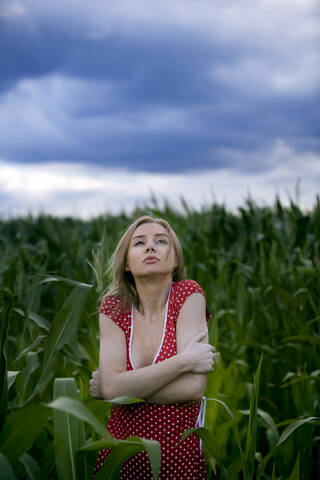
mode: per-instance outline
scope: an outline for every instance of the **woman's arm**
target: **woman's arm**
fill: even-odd
[[[206,306],[204,296],[200,293],[196,292],[187,298],[178,316],[176,328],[177,355],[182,352],[188,342],[202,331],[207,330],[206,315]],[[146,399],[147,401],[161,404],[169,403],[191,401],[197,401],[201,399],[205,391],[207,374],[185,373],[164,386],[159,388],[155,393]],[[208,343],[208,334],[201,341],[205,343]]]
[[[172,381],[163,387],[158,390],[152,395],[145,399],[147,402],[161,404],[167,404],[187,402],[197,402],[201,400],[203,395],[205,391],[206,384],[199,387],[199,383],[197,377],[196,379],[197,374],[189,373],[181,376],[175,380]]]
[[[126,341],[124,333],[113,321],[104,314],[100,314],[99,318],[100,324],[100,361],[99,372],[101,393],[104,399],[109,400],[121,396],[131,396],[144,399],[152,396],[155,392],[182,375],[191,372],[206,373],[212,369],[213,355],[209,345],[200,342],[206,336],[206,331],[200,333],[188,342],[180,353],[170,358],[156,364],[130,371],[126,371]]]

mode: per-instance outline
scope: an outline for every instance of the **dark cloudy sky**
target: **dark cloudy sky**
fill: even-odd
[[[41,210],[60,215],[77,214],[86,217],[108,210],[130,209],[146,201],[152,192],[160,199],[165,198],[174,203],[182,195],[196,208],[215,199],[231,207],[239,206],[250,192],[257,202],[272,203],[277,192],[285,203],[300,181],[301,206],[311,207],[320,188],[320,166],[319,141],[320,109],[319,1],[313,0],[116,0],[77,1],[73,0],[0,0],[0,215],[4,216]]]

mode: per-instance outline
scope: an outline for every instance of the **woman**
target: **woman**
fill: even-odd
[[[113,407],[107,427],[114,438],[125,439],[133,435],[159,441],[161,445],[161,459],[160,480],[200,480],[206,478],[204,459],[199,438],[194,432],[176,447],[185,430],[199,426],[201,400],[205,390],[207,374],[213,370],[214,348],[208,342],[207,320],[211,317],[206,307],[203,290],[195,281],[185,279],[185,274],[182,250],[178,238],[165,220],[144,216],[135,221],[127,230],[120,240],[110,262],[114,279],[100,307],[100,360],[99,371],[94,373],[90,383],[91,396],[101,397],[107,400],[122,396],[132,396],[146,401],[135,404]],[[151,467],[146,452],[140,452],[126,461],[121,468],[121,480],[152,479]],[[98,472],[111,449],[100,450],[94,474]]]

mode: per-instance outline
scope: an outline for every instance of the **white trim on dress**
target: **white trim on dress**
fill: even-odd
[[[205,424],[205,416],[206,410],[207,398],[204,396],[203,396],[201,401],[199,413],[196,423],[195,428],[204,428]],[[200,437],[200,443],[199,441],[200,447],[200,452],[202,452],[202,441]]]
[[[162,338],[157,352],[155,356],[151,365],[154,365],[159,355],[164,341],[166,329],[167,321],[168,308],[171,291],[172,287],[171,285],[169,292],[166,304],[165,319],[163,329]],[[132,304],[131,313],[131,327],[129,345],[129,358],[132,366],[134,370],[136,369],[133,362],[132,357],[132,345],[133,335],[134,317],[133,313],[134,309],[134,307]]]

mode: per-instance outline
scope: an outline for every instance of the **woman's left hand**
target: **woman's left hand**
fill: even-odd
[[[100,374],[99,370],[92,372],[92,377],[89,382],[90,388],[90,392],[92,397],[97,398],[103,398],[102,395],[100,384]]]

